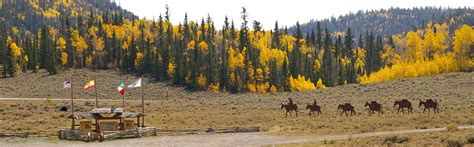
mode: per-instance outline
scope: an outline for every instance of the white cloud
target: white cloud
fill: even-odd
[[[172,22],[176,24],[183,21],[185,12],[187,12],[190,20],[200,20],[210,14],[216,24],[216,27],[221,27],[226,15],[236,23],[236,27],[240,27],[241,20],[240,17],[241,7],[245,6],[249,14],[251,20],[261,21],[265,29],[272,29],[276,20],[279,21],[280,26],[286,25],[290,26],[295,24],[297,20],[304,23],[312,19],[322,19],[346,14],[350,12],[356,12],[359,10],[366,10],[395,7],[408,8],[425,6],[446,7],[474,7],[474,0],[326,0],[322,1],[310,0],[121,0],[120,2],[122,7],[134,13],[142,18],[145,17],[148,19],[156,18],[161,14],[165,14],[165,5],[168,4],[170,8]]]

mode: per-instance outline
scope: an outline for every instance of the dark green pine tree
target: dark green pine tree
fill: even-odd
[[[177,52],[175,56],[176,65],[174,74],[173,78],[173,82],[176,84],[180,85],[185,84],[185,79],[184,77],[186,76],[185,71],[187,71],[188,67],[186,64],[187,62],[182,60],[186,60],[184,58],[184,49],[186,48],[187,44],[191,39],[190,28],[188,22],[188,16],[186,12],[183,26],[181,27],[184,29],[180,29],[182,32],[183,36],[182,40],[179,41],[182,43],[180,43],[182,47],[177,48]]]
[[[374,61],[374,51],[375,53],[374,44],[374,36],[372,32],[367,32],[365,38],[365,47],[367,55],[366,56],[365,63],[366,71],[369,75],[372,71],[373,73],[373,69],[375,66],[373,65]]]
[[[379,70],[382,66],[382,61],[380,55],[380,54],[383,50],[383,41],[382,37],[378,35],[376,38],[376,39],[373,51],[372,51],[371,55],[373,59],[372,68],[371,67],[372,72],[375,72]]]
[[[337,71],[334,73],[337,73],[336,82],[337,85],[343,85],[344,83],[344,76],[345,68],[340,61],[342,61],[339,59],[343,58],[342,39],[340,35],[338,35],[336,39],[335,46],[336,51],[335,54],[334,58],[335,60],[335,69],[333,70]]]
[[[51,48],[50,41],[49,29],[45,26],[41,28],[41,38],[39,50],[40,62],[40,68],[47,68],[46,66],[47,56],[49,51],[47,51]]]
[[[238,47],[241,52],[245,49],[246,49],[246,53],[244,61],[245,67],[245,69],[241,72],[237,72],[237,74],[239,74],[242,80],[241,84],[238,85],[238,92],[242,92],[243,88],[244,87],[241,87],[242,84],[246,84],[249,79],[247,72],[247,71],[250,67],[252,58],[252,51],[250,46],[250,42],[248,34],[248,15],[247,11],[245,7],[242,7],[241,17],[243,21],[240,29],[239,38],[239,47]],[[255,65],[253,68],[255,69]]]
[[[30,61],[32,65],[31,66],[33,71],[31,72],[36,73],[38,70],[38,54],[40,45],[39,41],[40,39],[40,35],[38,31],[38,34],[35,35],[35,38],[33,42],[32,55],[29,60],[29,63]]]
[[[164,65],[162,60],[159,60],[163,57],[165,48],[164,41],[164,24],[162,15],[160,14],[159,16],[157,29],[157,36],[155,45],[157,46],[158,50],[158,51],[155,56],[156,56],[155,61],[154,71],[154,76],[158,81],[162,80],[163,74],[167,74],[166,73],[165,71],[162,71]]]
[[[129,72],[137,71],[136,70],[136,68],[135,61],[137,57],[137,51],[138,53],[137,45],[136,41],[133,35],[132,36],[132,40],[131,44],[129,48],[128,55],[128,63],[127,67],[129,68],[125,69]]]
[[[11,60],[11,53],[10,55],[7,39],[8,37],[7,30],[5,22],[2,21],[1,25],[0,38],[0,64],[4,65],[3,66],[2,74],[4,78],[7,77],[10,72]]]
[[[57,54],[57,52],[53,44],[56,44],[50,39],[50,35],[48,34],[47,34],[48,36],[47,37],[43,39],[49,47],[43,49],[46,51],[45,68],[51,76],[52,75],[57,74],[57,69],[56,69],[58,57]],[[48,27],[43,28],[46,30],[49,30],[46,32],[49,32],[50,28]],[[52,37],[54,37],[53,35]]]
[[[4,61],[4,77],[14,77],[16,72],[15,62],[14,59],[12,49],[10,45],[7,45],[5,52]]]
[[[272,48],[279,48],[280,46],[280,35],[279,30],[278,21],[275,22],[275,27],[273,31],[272,42]]]
[[[290,86],[288,81],[290,74],[289,76],[289,72],[287,60],[284,60],[282,70],[282,75],[283,79],[282,77],[283,84],[282,84],[284,91],[290,91]]]
[[[222,34],[221,51],[221,55],[220,74],[220,89],[223,90],[229,88],[229,82],[230,78],[229,77],[228,58],[228,53],[226,49],[230,46],[228,43],[227,43],[230,37],[228,33],[229,29],[230,29],[229,26],[228,17],[226,16],[225,18],[224,25],[221,32]]]
[[[320,26],[320,22],[318,20],[317,25],[317,26],[316,30],[317,28],[316,32],[317,30],[316,39],[316,43],[315,43],[318,50],[321,49],[323,43],[322,42],[322,30]]]
[[[303,62],[302,61],[302,54],[300,48],[301,50],[302,45],[300,42],[300,41],[303,37],[299,22],[297,22],[296,25],[296,31],[295,38],[296,36],[296,41],[294,45],[293,49],[291,52],[291,59],[290,63],[291,75],[294,77],[296,77],[302,73]]]
[[[5,59],[5,53],[7,49],[7,40],[6,33],[7,35],[6,28],[3,20],[2,22],[1,20],[0,25],[0,65],[2,65],[3,66],[2,71],[2,76],[5,77],[6,77],[5,66],[4,67]]]
[[[347,72],[346,76],[348,77],[344,78],[349,82],[347,83],[355,83],[356,81],[356,75],[354,69],[354,64],[356,60],[356,59],[353,54],[354,52],[354,44],[353,35],[350,27],[349,26],[346,32],[346,35],[344,39],[344,56],[349,58],[351,62],[349,63],[351,64],[347,65]]]
[[[169,24],[167,29],[166,36],[166,41],[164,44],[165,46],[163,52],[163,56],[162,54],[163,59],[162,72],[164,72],[164,74],[162,74],[164,80],[169,80],[169,77],[167,73],[168,69],[168,66],[170,62],[170,52],[173,48],[174,50],[173,43],[173,27],[170,20],[170,14],[168,5],[167,4],[165,8],[166,10],[165,17],[165,21]]]
[[[330,35],[326,27],[325,31],[325,35],[323,45],[324,52],[323,57],[322,71],[323,75],[323,83],[327,86],[334,86],[333,74],[333,54],[331,50],[332,45],[332,41],[330,37]]]

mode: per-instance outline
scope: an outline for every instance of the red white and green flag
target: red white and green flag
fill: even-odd
[[[120,80],[120,82],[117,88],[117,89],[120,94],[120,95],[124,95],[124,91],[125,93],[124,88],[124,80]]]

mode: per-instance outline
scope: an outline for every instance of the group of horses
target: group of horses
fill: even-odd
[[[423,112],[424,114],[427,109],[429,114],[430,113],[432,108],[434,113],[439,113],[439,105],[437,100],[430,99],[424,100],[426,101],[419,100],[419,107],[423,107]],[[398,106],[397,110],[397,114],[400,112],[405,113],[405,109],[406,109],[408,114],[413,113],[413,108],[411,102],[407,99],[403,99],[401,100],[395,100],[393,107],[394,105],[394,107]],[[364,106],[369,108],[368,115],[375,114],[375,113],[384,114],[383,108],[381,104],[376,101],[367,102],[369,101],[367,101]],[[346,103],[344,104],[339,104],[337,108],[337,109],[341,111],[340,115],[345,114],[346,114],[346,116],[352,115],[356,115],[355,107],[350,103]],[[291,99],[288,99],[291,101],[287,104],[281,103],[281,109],[285,109],[286,113],[285,114],[285,118],[289,113],[291,117],[294,110],[296,118],[298,115],[298,105],[293,103]],[[317,104],[316,100],[314,100],[313,104],[307,104],[306,109],[310,110],[308,115],[314,115],[316,112],[317,116],[322,114],[321,108],[322,107]]]

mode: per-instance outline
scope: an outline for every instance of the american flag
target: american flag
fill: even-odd
[[[71,88],[71,84],[72,84],[71,80],[66,80],[64,83],[64,89],[66,89]]]

